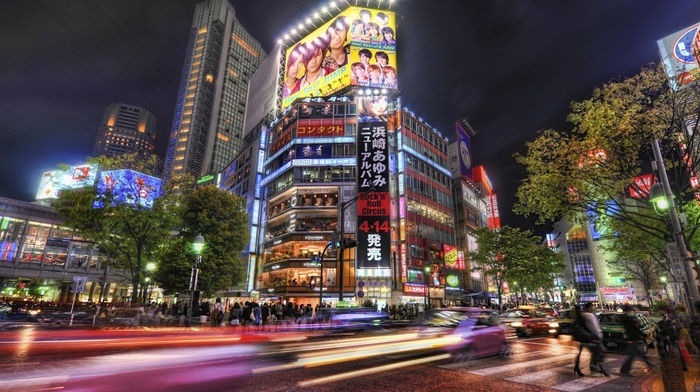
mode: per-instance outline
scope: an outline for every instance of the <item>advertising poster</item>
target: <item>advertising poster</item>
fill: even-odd
[[[390,257],[390,204],[387,130],[387,122],[361,122],[358,124],[357,151],[358,185],[357,190],[360,196],[357,202],[357,255],[356,268],[391,268]]]
[[[299,98],[328,96],[345,87],[352,85],[393,89],[397,89],[396,43],[395,14],[390,11],[383,11],[353,6],[345,10],[288,48],[285,53],[282,110]]]
[[[111,200],[111,206],[123,204],[132,205],[138,205],[145,208],[152,208],[154,200],[160,196],[162,180],[158,178],[130,170],[114,170],[101,172],[97,188],[98,197],[92,206],[95,208],[103,208],[105,205],[105,200]]]
[[[95,185],[98,167],[95,163],[90,165],[84,165],[72,166],[63,172],[58,170],[43,173],[36,197],[37,200],[52,198],[57,198],[61,189],[76,189]]]
[[[700,71],[698,67],[700,63],[700,33],[699,29],[700,25],[695,24],[657,41],[661,58],[669,77],[671,86],[677,89],[700,78]]]
[[[448,268],[457,269],[458,252],[457,248],[448,244],[444,244],[444,258],[445,266]]]
[[[463,128],[456,122],[456,127],[458,142],[458,153],[460,173],[461,176],[470,180],[473,181],[472,164],[472,155],[471,144],[469,136]]]

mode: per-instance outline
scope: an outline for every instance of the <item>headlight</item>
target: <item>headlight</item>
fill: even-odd
[[[549,327],[552,328],[558,328],[559,326],[558,322],[551,322],[550,324],[549,322]]]
[[[511,325],[511,327],[522,327],[522,322],[519,322],[515,321],[517,322],[513,322],[509,325]]]
[[[37,310],[30,310],[29,313],[31,315],[35,315],[39,313],[39,311]]]

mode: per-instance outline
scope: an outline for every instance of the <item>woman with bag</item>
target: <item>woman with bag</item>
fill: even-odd
[[[582,311],[576,306],[576,317],[572,334],[573,338],[581,343],[579,351],[575,361],[574,373],[579,376],[584,376],[579,367],[580,359],[580,355],[584,346],[588,348],[591,352],[591,357],[589,367],[591,374],[598,372],[607,377],[611,375],[602,367],[604,352],[602,331],[594,312],[594,304],[588,301],[584,306]]]
[[[657,324],[655,332],[657,351],[662,359],[673,352],[672,347],[676,349],[680,358],[683,371],[688,371],[686,360],[681,352],[679,340],[680,340],[680,331],[682,327],[681,323],[676,319],[670,306],[666,304],[661,304],[658,309],[663,318]]]

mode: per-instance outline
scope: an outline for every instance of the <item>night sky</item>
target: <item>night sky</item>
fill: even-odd
[[[525,173],[511,157],[544,128],[566,129],[570,102],[589,98],[593,88],[612,79],[633,75],[645,64],[659,61],[656,40],[700,21],[700,1],[604,0],[556,1],[501,0],[394,0],[392,8],[397,14],[397,67],[402,103],[452,141],[455,121],[465,117],[479,134],[472,141],[474,163],[485,165],[498,197],[502,224],[527,228],[531,221],[511,214],[515,192]],[[196,0],[24,1],[3,1],[0,5],[0,131],[0,196],[21,200],[33,201],[42,172],[55,169],[58,163],[78,164],[91,154],[95,135],[106,105],[117,102],[144,107],[158,117],[157,155],[164,158]],[[268,52],[282,36],[331,1],[303,0],[232,0],[238,19]],[[367,6],[368,0],[360,0],[358,5]]]

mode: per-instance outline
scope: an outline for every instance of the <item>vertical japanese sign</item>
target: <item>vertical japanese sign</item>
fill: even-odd
[[[357,140],[358,190],[359,198],[357,204],[357,268],[391,268],[390,257],[390,221],[389,166],[387,135],[387,124],[384,120],[379,122],[360,122]]]

